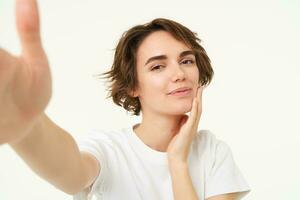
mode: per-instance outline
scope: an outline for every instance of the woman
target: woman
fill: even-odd
[[[179,23],[166,19],[156,19],[147,24],[133,27],[123,35],[116,49],[115,58],[111,71],[103,74],[112,81],[110,95],[115,103],[136,115],[142,114],[142,122],[133,126],[107,133],[95,131],[84,138],[75,141],[72,136],[49,119],[44,112],[51,95],[51,78],[48,63],[40,41],[37,6],[34,0],[18,0],[17,5],[17,24],[23,50],[21,57],[14,57],[2,49],[0,53],[0,105],[1,111],[0,142],[9,144],[36,173],[62,191],[74,195],[74,199],[90,199],[94,196],[98,199],[198,199],[221,200],[238,199],[248,193],[250,189],[234,161],[230,149],[226,143],[219,140],[208,130],[197,131],[202,109],[202,94],[204,86],[210,84],[213,74],[209,59],[195,34]],[[190,112],[189,116],[184,113]]]

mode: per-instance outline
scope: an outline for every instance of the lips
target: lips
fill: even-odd
[[[178,88],[168,93],[169,95],[172,94],[179,92],[183,92],[189,90],[191,90],[191,88],[187,87],[180,87],[182,88]]]

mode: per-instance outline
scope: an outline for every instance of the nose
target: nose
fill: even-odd
[[[185,80],[186,76],[185,72],[182,68],[182,66],[181,66],[177,63],[175,64],[174,64],[172,68],[174,70],[172,70],[174,74],[173,73],[172,80],[174,82]]]

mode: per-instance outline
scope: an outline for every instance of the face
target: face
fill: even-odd
[[[197,88],[198,87],[199,73],[196,63],[195,57],[190,48],[189,48],[182,42],[177,40],[169,33],[165,31],[157,31],[152,33],[144,39],[137,51],[137,71],[138,87],[132,96],[138,96],[141,103],[143,116],[144,115],[150,112],[155,114],[176,115],[181,115],[191,110],[193,98],[196,94]],[[170,95],[169,92],[182,87],[186,87],[191,89],[189,91]]]

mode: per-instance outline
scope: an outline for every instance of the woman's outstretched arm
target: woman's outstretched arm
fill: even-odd
[[[96,160],[88,154],[80,153],[78,148],[72,136],[49,119],[44,113],[46,107],[52,94],[50,68],[48,64],[47,57],[43,49],[40,36],[38,11],[37,2],[34,0],[16,0],[16,22],[22,49],[21,55],[17,57],[0,48],[0,144],[8,143],[16,152],[29,166],[33,171],[52,184],[66,193],[73,194],[78,192],[90,185],[100,170],[100,166]]]
[[[31,169],[41,177],[59,189],[69,194],[75,194],[87,187],[93,182],[99,171],[100,167],[96,159],[85,153],[80,153],[76,143],[71,135],[53,122],[44,114],[40,118],[31,131],[24,137],[16,142],[10,144],[14,150],[26,163]]]

